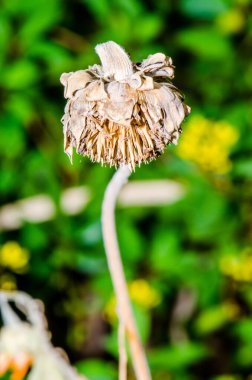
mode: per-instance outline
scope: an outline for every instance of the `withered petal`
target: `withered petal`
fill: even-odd
[[[92,78],[90,74],[89,74],[84,70],[80,70],[74,73],[64,74],[69,76],[67,77],[63,77],[63,79],[65,87],[65,92],[64,94],[65,98],[70,98],[73,96],[74,92],[85,87],[90,80],[91,82]]]
[[[177,143],[181,130],[181,124],[185,117],[190,111],[190,107],[183,102],[183,97],[179,90],[168,80],[174,77],[174,69],[171,58],[165,56],[162,52],[151,55],[140,64],[133,64],[123,49],[112,41],[98,45],[96,50],[102,61],[102,66],[97,65],[91,66],[88,69],[61,75],[61,81],[65,87],[65,96],[69,99],[65,108],[65,114],[62,120],[64,127],[64,148],[71,160],[73,147],[80,154],[89,156],[91,160],[115,166],[128,165],[132,170],[143,162],[148,162],[154,159],[163,152],[167,144]]]

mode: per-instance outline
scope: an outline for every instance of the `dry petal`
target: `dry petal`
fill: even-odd
[[[65,96],[69,99],[62,120],[64,127],[64,149],[71,159],[73,147],[80,154],[89,156],[91,160],[117,167],[123,165],[128,165],[133,171],[135,166],[152,160],[163,152],[167,144],[177,143],[181,130],[181,124],[185,117],[190,111],[189,107],[184,104],[182,95],[176,87],[169,81],[174,75],[174,69],[171,58],[165,56],[162,52],[151,55],[140,64],[132,63],[122,47],[111,41],[97,46],[96,50],[101,60],[102,65],[91,66],[86,70],[81,70],[74,73],[65,74],[61,75],[61,81],[65,87]]]
[[[81,70],[74,73],[66,74],[62,74],[61,79],[60,77],[61,82],[65,87],[65,92],[64,94],[65,98],[70,98],[73,96],[74,92],[80,89],[84,88],[91,79],[91,77],[85,70]]]

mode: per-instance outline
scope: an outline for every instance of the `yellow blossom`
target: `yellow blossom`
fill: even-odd
[[[131,299],[137,303],[140,306],[146,309],[150,309],[158,305],[161,301],[161,296],[159,292],[157,290],[150,286],[148,282],[142,279],[139,279],[134,281],[129,284],[129,292]]]
[[[230,277],[236,281],[251,282],[252,282],[252,253],[247,252],[243,252],[240,256],[231,255],[227,255],[221,258],[220,263],[220,269],[223,274]]]
[[[112,296],[109,300],[105,306],[104,311],[104,317],[108,322],[112,323],[116,320],[117,316],[116,311],[116,300],[115,296]]]
[[[199,115],[190,118],[180,142],[176,149],[177,155],[183,159],[189,160],[197,164],[202,170],[222,174],[230,170],[232,165],[229,156],[232,146],[237,142],[239,135],[237,129],[226,121],[221,121],[213,122]]]
[[[216,20],[217,28],[218,26],[219,30],[225,34],[233,34],[238,33],[244,28],[245,24],[245,17],[241,10],[237,9],[231,9],[219,15],[219,16]]]
[[[8,274],[4,274],[0,276],[0,289],[3,290],[8,291],[15,290],[17,286],[16,285],[16,281],[14,277],[14,276]]]
[[[146,281],[142,279],[138,279],[133,281],[128,285],[128,289],[131,300],[141,307],[147,310],[153,308],[158,305],[161,301],[161,296],[159,292],[155,289]],[[116,318],[116,299],[114,295],[108,302],[105,307],[104,312],[105,319],[112,323]]]
[[[10,242],[5,243],[0,250],[0,265],[4,267],[7,267],[18,273],[22,272],[26,269],[29,259],[29,254],[27,250],[21,247],[18,243],[13,241],[8,241]]]
[[[239,315],[240,309],[238,305],[231,301],[227,301],[229,302],[225,302],[222,306],[222,309],[223,313],[229,321],[230,320],[234,320]]]

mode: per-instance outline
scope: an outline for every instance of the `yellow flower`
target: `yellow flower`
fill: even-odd
[[[150,286],[148,282],[142,279],[137,279],[129,284],[128,287],[129,293],[131,300],[135,302],[139,306],[147,310],[156,307],[161,301],[161,295],[157,290]],[[112,323],[116,320],[116,301],[115,296],[112,296],[106,305],[104,311],[104,316],[106,320]]]
[[[232,165],[229,156],[232,147],[237,141],[239,136],[237,131],[234,126],[225,121],[213,122],[199,115],[190,118],[180,142],[176,149],[177,155],[183,159],[189,160],[197,164],[202,169],[205,171],[221,174],[228,172],[231,168]]]
[[[245,17],[243,13],[238,9],[231,9],[223,13],[216,19],[216,23],[219,30],[225,34],[233,34],[238,33],[244,28],[245,24]]]
[[[105,306],[103,314],[104,314],[104,316],[105,320],[111,323],[115,322],[116,318],[117,320],[116,307],[116,300],[115,296],[112,296],[109,300]]]
[[[150,309],[158,305],[161,301],[161,296],[159,292],[155,289],[150,286],[148,282],[142,279],[139,279],[134,281],[129,284],[129,293],[132,300],[136,302],[136,304],[137,304],[145,309]]]
[[[240,309],[238,305],[231,301],[227,301],[229,302],[225,302],[222,306],[222,310],[228,320],[233,320],[239,315]]]
[[[0,262],[1,266],[10,268],[11,269],[16,272],[21,273],[26,269],[29,259],[29,254],[27,250],[21,247],[18,243],[13,241],[9,241],[3,245],[0,251]]]
[[[15,278],[12,275],[6,274],[0,276],[0,289],[3,290],[8,291],[15,290],[17,286],[16,287],[16,282]]]
[[[251,282],[252,282],[252,256],[251,252],[243,252],[240,256],[228,255],[225,256],[221,258],[220,263],[220,269],[223,274],[230,277],[236,281]]]

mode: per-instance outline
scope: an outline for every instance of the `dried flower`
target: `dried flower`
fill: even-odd
[[[6,374],[7,370],[11,372],[10,380],[22,380],[27,377],[27,380],[52,380],[87,380],[86,378],[78,375],[68,362],[66,355],[61,351],[54,348],[51,343],[50,338],[50,334],[47,329],[46,321],[43,312],[41,303],[34,300],[24,293],[20,292],[6,292],[0,291],[0,312],[2,317],[3,325],[0,331],[0,377]],[[14,303],[16,308],[22,313],[26,321],[21,320],[20,317],[12,307],[10,302]]]
[[[143,162],[150,161],[163,152],[167,144],[172,143],[176,144],[181,130],[180,126],[186,115],[190,112],[190,108],[183,103],[182,95],[170,81],[174,76],[174,68],[171,58],[159,53],[151,55],[140,63],[132,63],[123,49],[114,42],[110,41],[96,46],[96,51],[100,58],[102,65],[94,65],[85,70],[62,74],[61,81],[65,88],[64,96],[68,99],[62,120],[64,127],[64,145],[65,151],[72,160],[72,148],[76,148],[77,153],[89,156],[91,160],[115,166],[128,165],[132,170]]]

